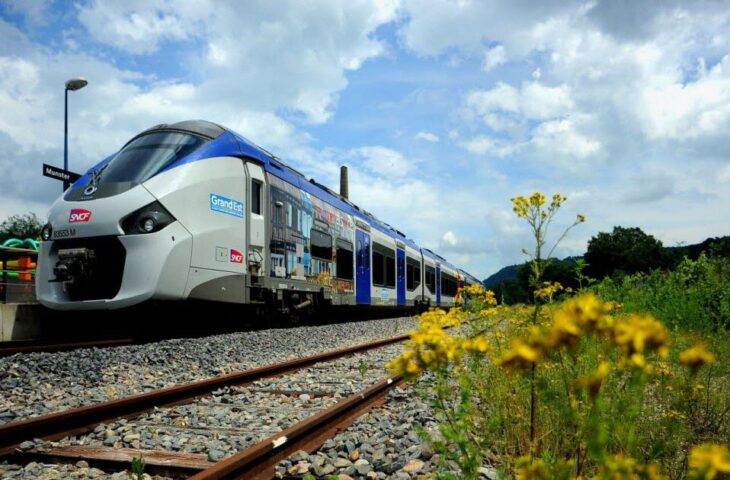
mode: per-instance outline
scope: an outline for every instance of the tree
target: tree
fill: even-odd
[[[666,267],[669,260],[661,242],[652,236],[647,234],[637,227],[627,228],[616,226],[611,233],[600,232],[589,241],[585,259],[589,266],[587,272],[592,277],[600,279],[609,276],[642,272],[648,272],[654,269]]]
[[[24,239],[28,238],[35,239],[40,235],[43,225],[42,220],[34,213],[30,212],[22,215],[18,214],[10,216],[0,224],[0,243],[4,242],[9,238],[13,238]]]

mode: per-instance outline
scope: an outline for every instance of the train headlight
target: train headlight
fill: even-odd
[[[122,228],[126,234],[141,234],[152,233],[161,230],[176,220],[159,202],[154,202],[134,212],[123,219],[121,224]]]
[[[43,241],[49,241],[52,237],[52,227],[50,223],[46,223],[42,229],[41,233],[41,237]]]
[[[155,225],[156,227],[154,219],[150,218],[147,218],[143,220],[141,225],[143,230],[148,233],[154,231]]]

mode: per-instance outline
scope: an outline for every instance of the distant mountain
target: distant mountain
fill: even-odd
[[[497,272],[488,277],[482,281],[483,284],[486,289],[492,289],[498,285],[502,283],[516,280],[516,276],[518,265],[510,265],[501,269]]]

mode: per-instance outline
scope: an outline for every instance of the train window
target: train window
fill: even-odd
[[[252,181],[251,202],[251,210],[253,214],[261,214],[262,212],[261,206],[262,200],[262,182],[255,180]]]
[[[384,286],[385,282],[384,267],[384,256],[379,252],[374,249],[372,254],[373,262],[372,266],[373,284],[379,286]]]
[[[311,255],[314,257],[330,261],[332,260],[332,237],[328,234],[312,228],[310,237],[311,249]]]
[[[370,266],[370,245],[369,240],[366,240],[364,247],[364,268],[369,270]]]
[[[395,288],[395,258],[391,256],[385,256],[386,272],[386,282],[385,287]]]
[[[395,287],[395,252],[394,250],[376,242],[373,242],[373,284],[392,288]],[[376,277],[376,272],[378,273]]]
[[[436,294],[436,283],[435,268],[428,266],[426,266],[425,277],[425,282],[427,287],[432,294]]]
[[[420,272],[420,265],[418,261],[409,257],[407,259],[407,267],[406,278],[407,288],[410,292],[414,290],[420,286],[421,279]]]
[[[349,280],[353,280],[353,249],[351,243],[342,239],[338,239],[336,245],[336,260],[337,270],[336,274],[337,278]]]
[[[442,295],[449,296],[455,296],[457,292],[457,284],[456,279],[452,276],[448,274],[442,273],[441,278],[441,291]]]

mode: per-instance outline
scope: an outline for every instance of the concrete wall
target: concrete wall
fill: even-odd
[[[16,304],[0,304],[0,340],[4,341],[17,340],[23,340],[36,338],[40,335],[41,327],[40,305]]]

